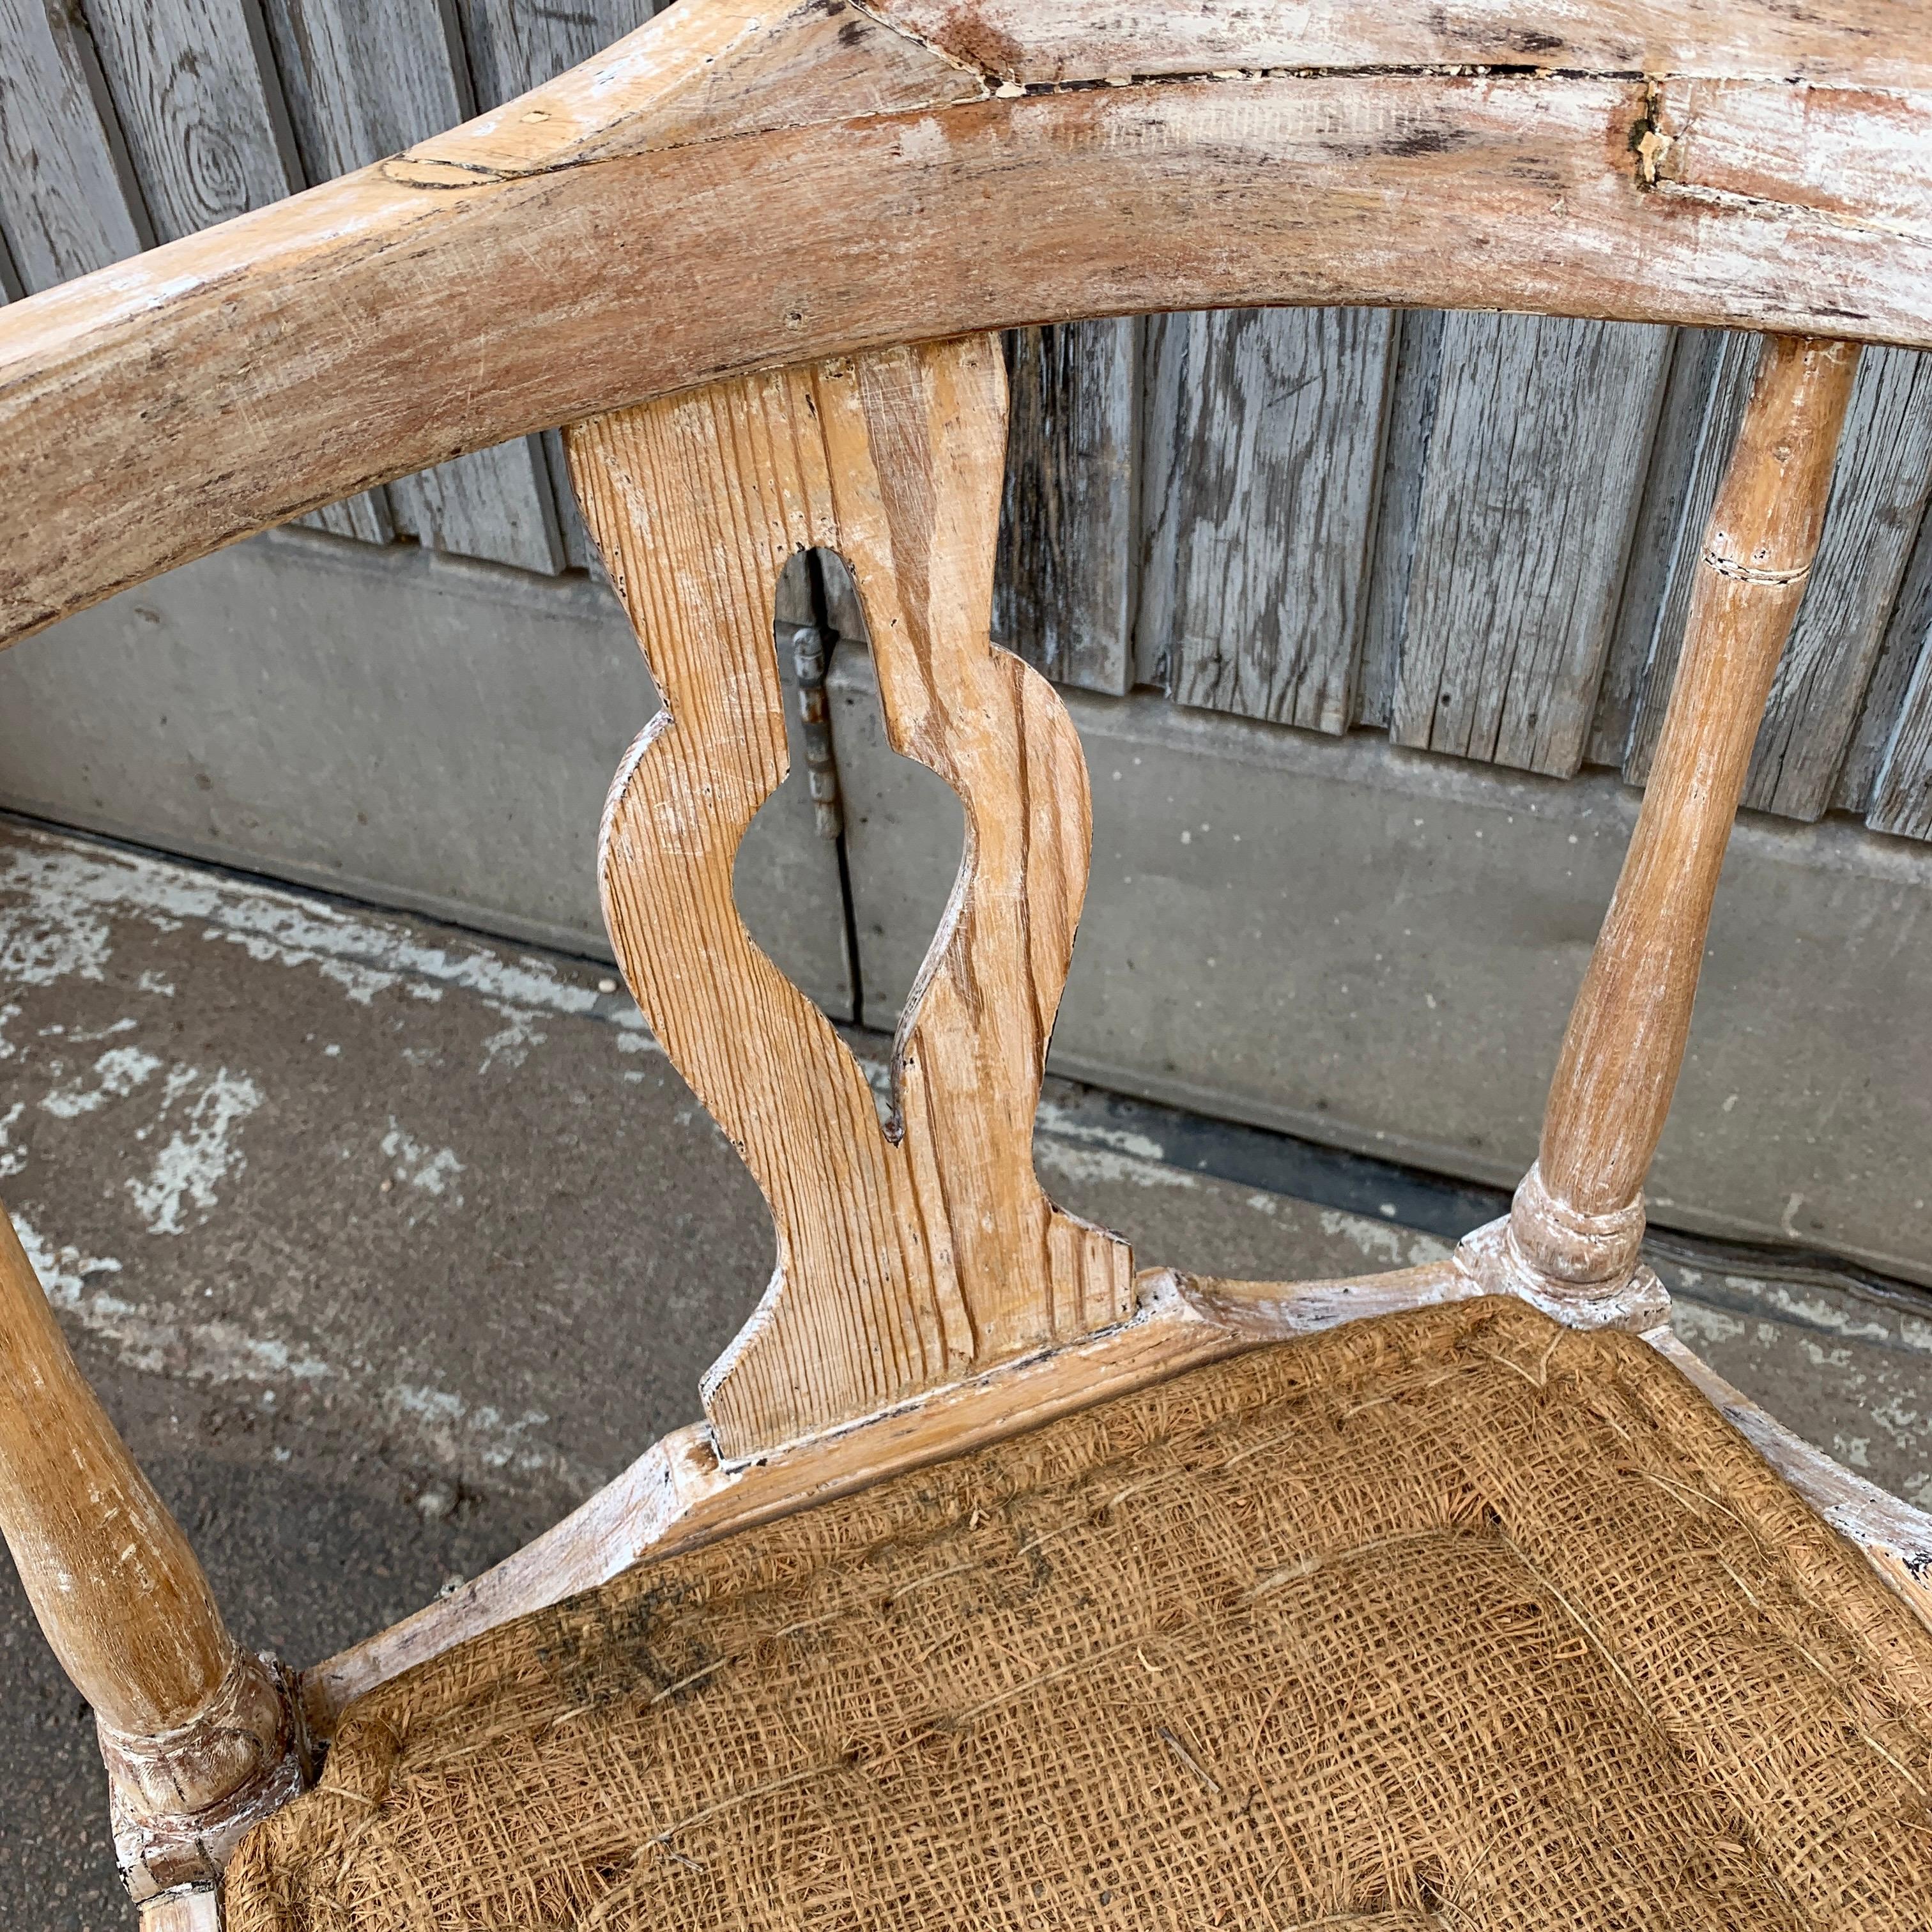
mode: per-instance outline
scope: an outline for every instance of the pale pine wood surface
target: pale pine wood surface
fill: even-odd
[[[962,59],[1029,84],[1064,82],[1098,72],[1117,75],[1190,74],[1236,68],[1468,64],[1752,76],[1910,88],[1932,82],[1932,56],[1918,10],[1906,0],[1832,0],[1802,10],[1770,10],[1750,0],[1711,0],[1693,10],[1666,0],[1612,7],[1575,5],[1532,16],[1509,0],[1400,0],[1369,9],[1340,0],[1287,6],[1216,0],[1170,9],[1156,20],[1127,6],[1043,8],[1028,0],[882,0],[877,10]]]
[[[1086,771],[1072,726],[1044,679],[987,641],[1005,434],[1004,379],[998,344],[987,337],[758,376],[579,426],[568,440],[584,516],[641,639],[665,705],[614,786],[602,849],[604,905],[614,946],[652,1028],[744,1157],[773,1209],[779,1259],[767,1296],[706,1387],[706,1406],[727,1457],[746,1456],[1000,1360],[1120,1319],[1130,1304],[1131,1259],[1124,1244],[1053,1209],[1032,1172],[1031,1122],[1085,883],[1090,830]],[[896,1132],[881,1128],[865,1076],[826,1019],[753,944],[730,897],[731,862],[749,820],[784,776],[787,750],[770,618],[778,574],[793,552],[814,545],[837,550],[850,562],[872,636],[890,740],[952,784],[967,809],[967,857],[894,1048]]]
[[[1627,68],[1482,75],[1377,68],[1267,70],[1276,13],[1240,15],[1256,58],[1190,77],[1138,82],[1105,68],[1107,10],[1079,0],[1036,10],[1028,31],[1042,45],[1088,46],[1106,86],[1003,97],[994,74],[855,12],[803,6],[753,19],[727,0],[685,0],[604,57],[397,160],[158,251],[103,283],[83,282],[0,314],[0,372],[12,445],[28,452],[0,540],[0,634],[15,635],[155,569],[398,472],[728,371],[1058,315],[1275,301],[1498,305],[1640,319],[1850,329],[1875,340],[1932,341],[1932,273],[1916,208],[1931,193],[1915,96],[1813,87],[1806,110],[1882,196],[1883,232],[1847,218],[1802,146],[1759,145],[1752,200],[1701,181],[1696,102],[1669,145],[1636,155],[1658,104]],[[1810,21],[1801,35],[1759,21],[1778,70],[1880,74],[1912,68],[1900,34]],[[1683,70],[1733,72],[1740,15],[1682,16]],[[1358,11],[1355,28],[1396,56],[1414,42],[1416,20]],[[1589,8],[1574,39],[1625,38],[1617,9]],[[747,225],[725,181],[755,184],[760,220]],[[272,407],[288,433],[266,447],[250,427]],[[1161,44],[1145,50],[1150,73],[1198,48]],[[294,340],[300,358],[258,353],[261,343]]]

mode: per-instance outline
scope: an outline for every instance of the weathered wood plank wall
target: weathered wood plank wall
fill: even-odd
[[[995,622],[1003,638],[1057,680],[1101,692],[1154,685],[1176,701],[1328,734],[1383,728],[1400,746],[1560,776],[1593,764],[1643,782],[1674,670],[1696,550],[1756,354],[1752,338],[1498,315],[1312,310],[1187,314],[1019,332],[1008,344],[1014,410]],[[0,298],[15,298],[363,164],[548,79],[641,23],[649,0],[0,0]],[[1932,364],[1890,350],[1866,358],[1820,559],[1759,740],[1748,800],[1755,808],[1802,820],[1849,811],[1879,832],[1932,839]],[[552,434],[464,456],[317,512],[308,521],[373,543],[403,538],[544,574],[586,565],[588,554]],[[862,622],[830,581],[841,629]]]

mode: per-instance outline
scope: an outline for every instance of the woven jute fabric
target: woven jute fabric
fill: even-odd
[[[631,1928],[1927,1928],[1932,1918],[1932,1636],[1670,1366],[1632,1337],[1570,1334],[1517,1304],[1485,1300],[1370,1322],[1246,1354],[856,1496],[654,1564],[470,1644],[368,1696],[350,1713],[317,1788],[250,1834],[226,1885],[229,1932],[631,1932]]]

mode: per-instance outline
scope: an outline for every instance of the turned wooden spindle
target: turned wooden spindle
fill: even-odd
[[[1705,535],[1678,669],[1648,785],[1621,874],[1572,1013],[1550,1092],[1537,1161],[1519,1186],[1508,1218],[1471,1236],[1463,1256],[1486,1287],[1520,1294],[1578,1325],[1652,1326],[1668,1306],[1659,1284],[1638,1262],[1645,1222],[1642,1191],[1678,1078],[1718,878],[1768,692],[1801,602],[1822,529],[1838,441],[1859,358],[1856,345],[1820,338],[1771,337],[1766,340],[1738,436]]]
[[[269,1665],[242,1652],[220,1619],[205,1575],[179,1527],[136,1465],[76,1364],[10,1219],[0,1210],[0,1526],[42,1630],[71,1681],[94,1711],[110,1779],[117,1846],[130,1888],[137,1899],[174,1886],[210,1882],[248,1824],[300,1787],[299,1741],[284,1687]]]

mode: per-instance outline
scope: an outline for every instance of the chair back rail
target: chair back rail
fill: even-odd
[[[1932,44],[1906,0],[1837,0],[1802,14],[1742,0],[1692,9],[1581,0],[1535,22],[1499,4],[1226,6],[1122,8],[1106,0],[922,0],[903,6],[685,0],[595,60],[408,153],[0,311],[0,408],[15,485],[0,506],[0,641],[239,536],[452,455],[736,372],[1048,318],[1266,303],[1421,304],[1748,326],[1932,346]]]
[[[1411,1298],[1522,1293],[1574,1322],[1652,1323],[1660,1309],[1636,1262],[1642,1182],[1681,1062],[1712,894],[1763,697],[1808,569],[1857,351],[1838,340],[1782,340],[1766,356],[1714,515],[1650,792],[1557,1070],[1540,1154],[1508,1220],[1391,1286],[1140,1284],[1124,1243],[1054,1208],[1032,1172],[1030,1124],[1086,880],[1088,793],[1078,742],[1050,687],[987,641],[1004,433],[1004,383],[991,326],[1217,302],[1414,302],[1750,326],[1932,346],[1932,52],[1910,6],[1828,0],[1798,17],[1738,0],[1695,10],[1582,2],[1536,36],[1498,4],[1121,8],[1095,0],[801,0],[756,14],[731,0],[684,0],[667,16],[548,87],[363,173],[11,308],[0,316],[0,406],[14,488],[0,499],[0,640],[310,505],[505,436],[562,421],[584,508],[666,700],[612,788],[600,863],[612,938],[640,1004],[764,1188],[778,1237],[771,1288],[704,1390],[711,1424],[586,1508],[576,1531],[316,1675],[310,1706],[330,1722],[345,1695],[613,1562],[771,1511],[1241,1344]],[[137,1894],[213,1882],[239,1828],[301,1782],[302,1733],[277,1673],[238,1652],[190,1552],[80,1379],[16,1242],[0,1244],[0,1520],[54,1648],[100,1717],[124,1862]],[[897,1044],[890,1124],[831,1027],[749,940],[730,898],[736,844],[786,768],[771,607],[788,557],[820,544],[848,559],[867,611],[891,742],[946,777],[966,804],[967,856]]]

